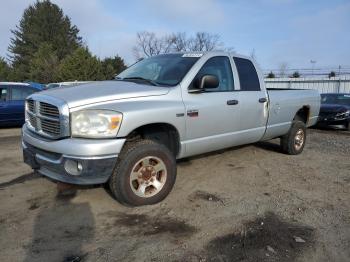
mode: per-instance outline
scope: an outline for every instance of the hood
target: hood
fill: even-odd
[[[350,106],[335,104],[321,104],[320,111],[320,113],[333,113],[344,112],[348,110],[350,110]]]
[[[66,102],[70,108],[90,104],[115,100],[151,96],[158,96],[167,94],[169,92],[169,88],[135,83],[126,81],[97,81],[75,86],[59,87],[40,92],[40,95],[45,95],[60,99]]]

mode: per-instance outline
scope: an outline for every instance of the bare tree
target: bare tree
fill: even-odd
[[[192,37],[187,37],[186,33],[182,32],[174,33],[167,35],[162,36],[158,36],[153,32],[144,31],[137,33],[137,41],[136,45],[133,49],[135,57],[139,59],[145,56],[148,57],[160,54],[162,53],[188,51],[202,51],[221,50],[225,49],[223,44],[220,40],[220,36],[216,34],[212,34],[205,32],[198,32]]]
[[[172,51],[177,51],[179,52],[184,51],[188,51],[189,47],[189,40],[185,32],[177,32],[179,33],[174,34],[176,33],[171,34],[168,39],[169,42],[172,46]]]
[[[286,76],[287,71],[288,67],[288,63],[286,62],[282,62],[279,67],[279,76],[283,78],[284,77]]]
[[[219,35],[215,34],[211,34],[206,32],[197,32],[195,36],[189,40],[189,47],[190,51],[211,51],[215,49],[219,49],[223,48],[223,44],[224,43],[220,42],[220,38]]]
[[[141,32],[137,32],[137,43],[133,50],[134,50],[134,54],[137,59],[139,59],[143,57],[143,55],[147,57],[153,56],[167,51],[167,45],[166,41],[162,38],[157,36],[154,32],[150,32],[145,31]]]

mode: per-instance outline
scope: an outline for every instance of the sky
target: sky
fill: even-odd
[[[136,33],[142,31],[151,31],[160,35],[175,32],[185,32],[190,35],[198,31],[203,31],[220,35],[221,39],[225,46],[233,48],[236,53],[250,55],[253,51],[258,62],[263,69],[276,69],[286,62],[289,68],[311,68],[310,60],[316,61],[315,67],[324,68],[336,68],[340,65],[350,67],[350,0],[210,0],[94,0],[52,0],[71,18],[71,22],[80,29],[80,34],[92,53],[101,58],[118,54],[129,64],[135,61],[132,49],[136,42]],[[12,35],[10,30],[16,28],[25,8],[35,1],[31,0],[1,0],[2,8],[0,19],[0,56],[8,57],[7,49]]]

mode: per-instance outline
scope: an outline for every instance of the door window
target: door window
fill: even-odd
[[[8,90],[6,86],[0,86],[0,101],[6,101],[8,97]]]
[[[240,85],[241,91],[260,91],[260,85],[259,80],[256,69],[251,61],[247,59],[235,57],[233,57],[234,61],[236,65],[240,81]]]
[[[219,82],[219,86],[216,88],[204,90],[207,92],[218,92],[233,91],[234,89],[234,85],[232,69],[231,67],[229,58],[224,56],[216,56],[218,57],[213,57],[208,60],[202,67],[194,79],[198,79],[204,76],[205,75],[214,75],[218,78]],[[191,90],[193,87],[193,82],[190,87]]]
[[[25,86],[13,86],[12,89],[12,100],[25,100],[26,98],[27,97],[35,92],[35,90],[29,87]]]

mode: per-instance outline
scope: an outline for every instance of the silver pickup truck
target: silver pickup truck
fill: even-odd
[[[78,86],[53,89],[31,95],[26,101],[26,121],[22,131],[22,143],[25,162],[41,174],[55,180],[73,184],[97,184],[108,183],[111,192],[115,198],[123,204],[131,206],[153,204],[163,200],[171,190],[176,180],[176,159],[182,158],[230,147],[276,138],[280,138],[282,151],[293,155],[301,153],[304,147],[306,138],[306,127],[316,124],[320,106],[320,95],[314,90],[265,90],[263,75],[254,61],[248,57],[224,52],[186,53],[164,54],[142,60],[125,70],[112,81],[94,82]]]

